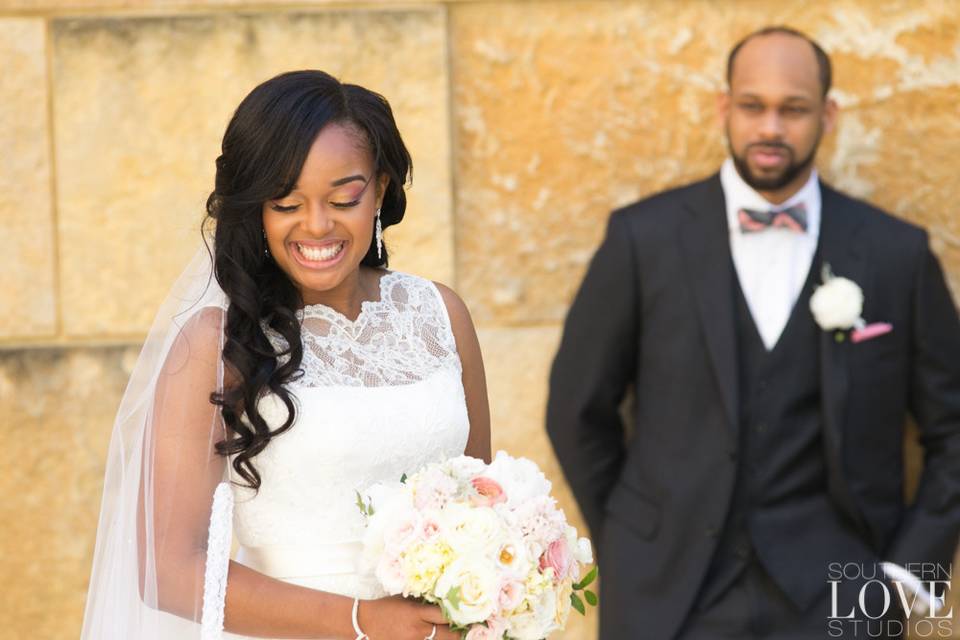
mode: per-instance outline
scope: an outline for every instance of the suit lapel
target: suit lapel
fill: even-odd
[[[847,336],[839,342],[834,331],[820,331],[821,393],[824,428],[824,442],[827,454],[829,483],[832,495],[841,502],[849,514],[862,525],[862,517],[843,477],[844,429],[850,381],[849,354],[852,345]],[[858,242],[857,236],[861,220],[849,210],[845,209],[839,195],[832,189],[821,183],[822,205],[820,239],[820,252],[822,263],[830,265],[834,275],[845,277],[865,289],[867,276],[866,251]]]
[[[736,437],[739,424],[739,397],[732,271],[725,203],[719,174],[701,183],[701,188],[690,194],[684,205],[686,218],[680,226],[680,245],[696,301],[696,310],[706,340],[707,348],[721,394],[726,417],[731,429],[732,435]]]

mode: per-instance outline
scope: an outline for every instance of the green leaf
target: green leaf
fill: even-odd
[[[372,503],[368,504],[364,502],[364,500],[362,496],[359,492],[355,490],[356,496],[356,504],[361,513],[366,516],[369,517],[373,515],[374,511]]]
[[[591,606],[597,606],[598,602],[598,597],[593,591],[589,590],[584,590],[584,597],[587,603]]]
[[[585,607],[582,601],[576,593],[571,593],[571,601],[572,607],[578,611],[581,615],[585,615]]]
[[[459,610],[459,606],[461,601],[460,596],[461,588],[458,586],[451,589],[446,595],[446,599],[454,610]]]
[[[408,478],[408,477],[406,473],[402,474],[400,481],[403,484],[405,484]]]
[[[356,504],[358,508],[362,514],[366,515],[366,506],[363,501],[362,497],[359,491],[355,491],[356,495]]]
[[[582,580],[572,586],[574,590],[581,590],[592,583],[596,578],[598,574],[598,566],[595,565],[592,570],[586,574]]]
[[[844,342],[845,338],[845,334],[841,331],[837,331],[834,336],[837,343],[841,343]]]

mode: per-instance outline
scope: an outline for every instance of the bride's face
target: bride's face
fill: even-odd
[[[263,224],[270,253],[277,264],[300,290],[306,304],[323,301],[325,295],[340,287],[356,285],[359,265],[369,248],[373,236],[376,211],[380,205],[388,177],[383,176],[378,180],[374,174],[373,160],[361,134],[348,125],[331,124],[323,128],[312,145],[293,190],[284,197],[264,203],[262,210]]]

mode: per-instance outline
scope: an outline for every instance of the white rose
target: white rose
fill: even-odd
[[[532,558],[529,554],[529,549],[520,536],[510,535],[503,539],[498,549],[495,559],[500,570],[505,574],[513,577],[522,578],[534,568],[534,560],[538,560],[539,556]]]
[[[496,457],[488,467],[484,475],[496,481],[503,489],[507,497],[507,504],[512,507],[538,496],[549,496],[552,485],[533,461],[523,458],[514,458],[503,451],[498,451]]]
[[[440,513],[440,525],[442,538],[458,556],[470,553],[482,554],[492,559],[499,550],[505,538],[501,519],[493,509],[482,507],[470,507],[460,503],[451,503]]]
[[[459,626],[464,626],[485,621],[496,612],[500,591],[500,580],[493,566],[485,557],[461,557],[451,563],[446,569],[437,582],[435,591],[449,614],[452,622]],[[457,597],[450,598],[455,592]]]
[[[567,540],[568,546],[571,551],[576,562],[582,564],[591,564],[593,561],[592,547],[589,539],[584,537],[577,538],[577,529],[568,525],[565,536]]]
[[[558,621],[558,597],[556,591],[552,589],[546,589],[538,597],[528,599],[520,612],[508,617],[507,622],[507,632],[509,637],[518,640],[541,640],[559,628]]]
[[[810,300],[810,308],[819,326],[826,331],[842,329],[849,329],[862,322],[861,317],[863,306],[863,292],[857,284],[846,278],[833,276],[825,269],[825,282],[815,290]]]

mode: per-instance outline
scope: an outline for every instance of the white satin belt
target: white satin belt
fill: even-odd
[[[360,542],[305,545],[275,545],[256,547],[241,546],[238,552],[237,561],[271,577],[280,578],[290,578],[347,574],[355,574],[360,570],[359,563],[363,547]]]

